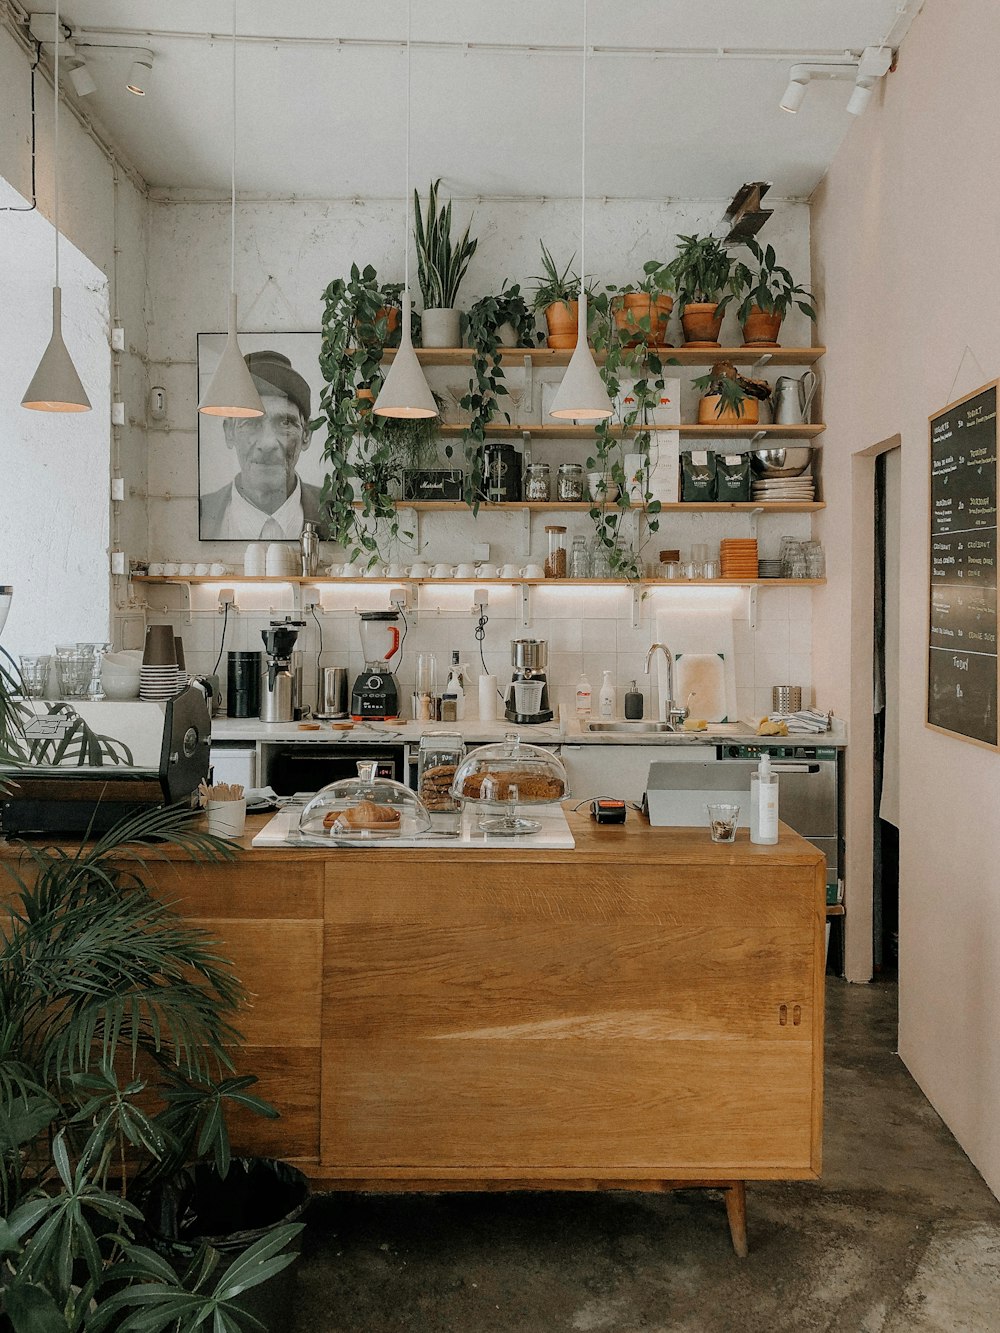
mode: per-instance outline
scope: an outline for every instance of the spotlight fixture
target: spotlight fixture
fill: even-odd
[[[891,68],[893,57],[891,49],[884,47],[867,47],[858,59],[808,62],[793,65],[789,73],[789,82],[779,104],[782,109],[794,115],[802,106],[809,83],[815,79],[855,79],[855,86],[845,109],[852,115],[860,115],[869,103],[874,86]]]
[[[96,91],[97,86],[85,62],[81,58],[79,63],[69,69],[69,77],[75,91],[79,97],[87,97]]]
[[[140,50],[132,64],[126,86],[127,90],[137,96],[145,96],[148,89],[153,63],[153,52],[148,50]]]

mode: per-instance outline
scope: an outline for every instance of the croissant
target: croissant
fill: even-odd
[[[375,829],[386,830],[400,827],[400,812],[391,807],[377,804],[366,800],[341,811],[330,811],[324,817],[324,827],[339,830]]]

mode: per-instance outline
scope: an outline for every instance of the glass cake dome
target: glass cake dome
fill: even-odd
[[[358,761],[358,777],[338,781],[323,788],[305,806],[299,819],[298,840],[317,845],[338,845],[359,846],[411,837],[429,831],[432,826],[430,814],[415,792],[401,783],[377,775],[375,761]]]
[[[452,795],[460,801],[480,803],[485,809],[478,828],[488,833],[511,834],[536,832],[542,827],[538,820],[522,817],[518,807],[556,804],[570,794],[565,766],[552,752],[541,747],[521,742],[517,733],[508,733],[501,743],[479,747],[469,753],[456,770],[452,785]]]

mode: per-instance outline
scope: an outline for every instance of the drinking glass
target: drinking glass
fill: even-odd
[[[22,680],[24,684],[26,697],[43,697],[47,684],[51,659],[51,655],[30,655],[19,657]]]
[[[712,842],[729,843],[734,842],[741,809],[740,804],[720,803],[711,803],[706,806],[708,814]]]

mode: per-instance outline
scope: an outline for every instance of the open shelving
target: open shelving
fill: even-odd
[[[236,574],[212,575],[148,575],[132,574],[132,581],[151,585],[192,585],[213,584],[319,586],[391,584],[434,587],[465,586],[473,587],[498,585],[505,586],[595,587],[603,586],[656,588],[675,587],[728,587],[755,586],[778,587],[810,587],[825,585],[826,579],[743,578],[739,579],[647,579],[639,580],[617,579],[527,578],[479,577],[470,579],[393,577],[383,574],[372,576],[333,577],[326,575],[302,576],[251,576]]]
[[[736,347],[696,348],[664,346],[652,350],[666,365],[673,361],[682,366],[708,365],[721,360],[744,366],[773,365],[811,365],[824,356],[826,351],[825,346],[805,347]],[[573,351],[529,346],[499,349],[502,364],[523,363],[528,356],[536,368],[568,366]],[[427,366],[462,366],[471,364],[473,348],[416,348],[418,361]],[[593,352],[597,365],[603,364],[605,358],[603,352]],[[387,361],[393,360],[395,349],[385,349],[384,356]]]

